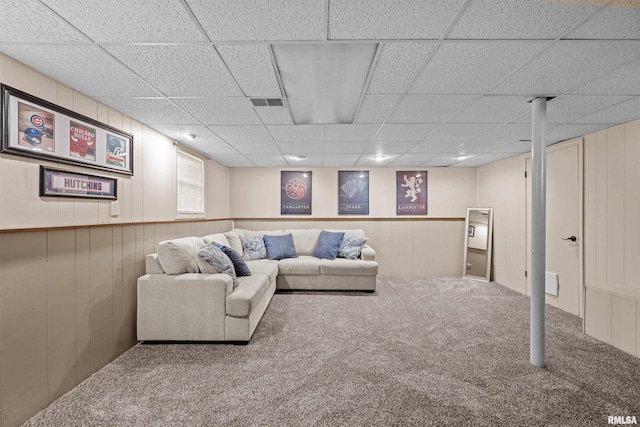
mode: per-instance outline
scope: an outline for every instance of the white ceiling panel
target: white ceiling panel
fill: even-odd
[[[396,107],[402,96],[398,95],[366,95],[363,100],[359,112],[356,117],[355,123],[383,123]]]
[[[323,2],[315,0],[295,0],[291,1],[273,0],[263,0],[259,1],[247,0],[186,0],[198,20],[212,41],[251,41],[304,40],[322,40],[324,29],[324,8]]]
[[[577,123],[603,123],[614,124],[623,123],[640,118],[640,96],[638,96],[627,100],[589,115],[576,120]]]
[[[268,45],[220,45],[215,46],[228,68],[246,96],[255,97],[267,97],[278,98],[282,97],[280,89],[272,63]]]
[[[517,141],[511,143],[501,149],[505,152],[509,152],[515,154],[519,154],[529,152],[531,152],[532,145],[532,141]]]
[[[293,124],[293,119],[292,121],[291,115],[286,107],[276,107],[271,106],[267,107],[255,107],[256,112],[263,124]]]
[[[324,137],[324,127],[321,125],[271,125],[267,127],[273,138],[277,142],[314,142],[323,141]]]
[[[404,154],[398,157],[395,162],[394,165],[398,163],[409,163],[417,165],[420,165],[425,162],[433,159],[435,155],[432,153],[412,153],[410,154]]]
[[[246,157],[254,163],[263,167],[285,167],[289,166],[289,165],[282,155],[276,154],[247,154]]]
[[[435,44],[431,43],[385,43],[382,47],[382,53],[380,54],[367,89],[367,94],[404,94],[424,66]]]
[[[550,144],[578,137],[601,130],[611,126],[608,124],[564,124],[549,128],[547,131],[545,137],[547,144]]]
[[[375,139],[381,141],[416,141],[421,140],[441,125],[435,124],[385,124],[377,135]]]
[[[450,120],[450,123],[493,123],[498,124],[510,121],[523,113],[531,110],[530,97],[520,96],[483,96]]]
[[[479,97],[471,95],[409,95],[405,96],[389,119],[388,123],[438,123],[446,121],[472,103],[472,102]]]
[[[622,102],[630,98],[627,96],[582,96],[567,95],[554,98],[547,103],[547,123],[554,124],[576,122],[580,118]],[[531,114],[520,117],[513,121],[515,123],[531,123]]]
[[[207,45],[113,45],[104,48],[166,96],[242,96],[243,94],[213,46]]]
[[[363,152],[369,143],[367,142],[324,142],[324,154],[339,154],[343,153],[350,154],[358,154]]]
[[[514,156],[510,153],[497,153],[495,154],[481,154],[458,162],[451,165],[453,167],[475,167],[483,165]]]
[[[482,134],[495,127],[495,124],[445,124],[426,137],[426,140],[433,141],[461,141],[468,140],[478,135]]]
[[[256,125],[257,126],[211,126],[210,129],[226,141],[231,143],[242,142],[273,142],[273,140],[265,127]]]
[[[633,7],[623,7],[619,5],[608,6],[564,37],[571,39],[640,39],[640,5],[637,4]]]
[[[588,82],[569,92],[575,94],[615,95],[640,95],[640,59],[614,70],[610,73],[596,79]]]
[[[329,39],[333,40],[346,39],[439,39],[452,21],[464,0],[392,0],[370,0],[364,1],[342,0],[329,0]]]
[[[374,141],[367,146],[365,153],[403,153],[409,150],[414,147],[418,143],[415,141]]]
[[[405,156],[401,156],[395,160],[389,165],[392,167],[414,168],[419,168],[423,166],[424,162],[425,161],[415,161],[409,160],[402,158]]]
[[[188,145],[192,145],[200,143],[208,143],[210,142],[223,143],[224,141],[215,135],[211,130],[204,126],[200,125],[156,125],[150,126],[156,130],[174,140],[183,142]],[[190,140],[182,134],[191,134],[196,135],[196,140]]]
[[[189,145],[195,149],[209,156],[217,155],[222,154],[235,154],[239,152],[230,145],[226,143],[222,142],[208,142],[201,140],[197,139],[193,141],[190,141]]]
[[[285,158],[288,162],[291,167],[321,167],[323,162],[323,154],[310,154],[306,155],[304,159],[300,159],[285,155]]]
[[[254,167],[257,165],[250,161],[244,154],[211,154],[211,157],[218,162],[226,166],[231,167]]]
[[[323,159],[323,166],[331,166],[338,167],[342,166],[344,167],[349,166],[353,166],[360,156],[359,154],[324,154]]]
[[[380,126],[375,124],[333,124],[329,125],[325,125],[324,136],[324,141],[370,141],[374,137]]]
[[[75,0],[42,0],[49,6],[95,42],[169,42],[206,41],[180,2],[173,0],[154,0],[152,4],[144,1],[107,0],[96,1]]]
[[[218,97],[214,98],[173,98],[173,100],[196,118],[203,124],[208,125],[257,125],[261,124],[250,100],[242,97]]]
[[[47,75],[89,96],[157,96],[161,95],[148,84],[97,46],[84,45],[80,46],[66,45],[0,45],[0,51],[38,70],[42,70]],[[82,66],[74,66],[72,58],[81,58]]]
[[[97,100],[128,116],[145,124],[150,125],[159,125],[168,123],[175,124],[198,124],[196,120],[188,115],[177,106],[169,100],[164,98],[135,98],[113,97],[96,97]]]
[[[475,136],[473,139],[474,141],[497,142],[517,141],[521,139],[531,139],[531,124],[519,124],[509,123],[492,128]]]
[[[284,143],[282,142],[277,144],[283,154],[296,154],[300,155],[317,154],[322,154],[324,150],[324,144],[321,142],[294,142]]]
[[[423,166],[430,167],[445,167],[450,166],[459,162],[457,154],[441,154],[437,155],[423,163]]]
[[[388,166],[400,157],[401,154],[386,154],[385,152],[383,160],[376,159],[376,156],[367,154],[363,155],[355,164],[355,166],[360,167],[384,167]]]
[[[457,148],[462,144],[462,141],[424,141],[418,143],[413,147],[409,151],[409,153],[451,153],[455,152]]]
[[[2,14],[0,12],[0,43],[5,42],[52,42],[75,41],[86,41],[87,39],[72,26],[66,22],[37,0],[6,0],[1,3]]]
[[[625,42],[594,42],[560,41],[492,89],[490,93],[501,94],[547,95],[555,95],[564,93],[580,85],[585,82],[601,76],[615,69],[624,63],[640,57],[640,42],[633,43]]]
[[[447,37],[453,39],[555,39],[571,29],[586,19],[597,10],[597,6],[587,4],[583,1],[574,2],[569,1],[523,0],[473,0]]]
[[[549,45],[545,42],[532,42],[528,43],[516,42],[484,42],[464,43],[444,43],[437,51],[425,69],[408,92],[412,94],[483,94],[490,89],[513,70],[535,56],[542,48]]]
[[[513,142],[497,142],[475,141],[469,141],[457,147],[457,151],[461,154],[476,154],[495,153],[512,152],[510,151],[505,151]]]
[[[230,144],[242,154],[280,154],[279,147],[275,143],[271,142],[243,142],[241,143],[236,143]]]

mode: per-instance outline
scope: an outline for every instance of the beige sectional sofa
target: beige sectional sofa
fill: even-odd
[[[262,232],[236,229],[229,232],[200,237],[190,237],[162,242],[158,245],[158,252],[146,256],[146,274],[138,279],[137,336],[139,341],[226,341],[244,343],[249,341],[276,290],[306,290],[375,291],[378,264],[375,260],[375,251],[365,243],[357,260],[340,258],[332,259],[320,259],[312,255],[322,230],[316,229],[266,231]],[[292,235],[297,257],[277,260],[261,259],[245,261],[251,271],[251,276],[237,277],[238,284],[234,289],[232,276],[220,273],[202,273],[204,260],[198,258],[197,251],[207,244],[214,242],[231,248],[243,254],[242,237],[260,235]],[[340,230],[353,236],[364,237],[363,230]]]

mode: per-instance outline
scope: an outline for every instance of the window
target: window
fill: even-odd
[[[177,210],[178,214],[185,213],[200,214],[204,213],[204,165],[202,160],[179,149],[177,151]]]

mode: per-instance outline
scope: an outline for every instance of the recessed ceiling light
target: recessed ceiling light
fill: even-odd
[[[299,161],[306,159],[306,156],[302,155],[293,155],[289,157],[291,158],[291,159]]]
[[[386,157],[383,155],[378,155],[374,157],[374,160],[380,162],[384,160],[385,160]]]
[[[189,133],[182,133],[182,136],[190,140],[195,140],[197,136],[197,135]]]

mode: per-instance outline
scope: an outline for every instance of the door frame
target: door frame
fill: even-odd
[[[586,294],[584,276],[584,174],[584,138],[580,137],[548,146],[547,145],[546,153],[558,151],[573,146],[577,146],[578,150],[578,205],[579,210],[578,217],[579,221],[578,228],[580,235],[578,242],[579,256],[579,278],[580,300],[579,304],[580,316],[583,320],[583,333],[585,329]],[[530,243],[529,238],[530,232],[527,227],[527,218],[530,207],[528,201],[528,184],[526,184],[524,193],[525,197],[525,245],[526,255],[525,260],[527,271],[530,272]],[[527,160],[532,158],[531,152],[524,155],[523,167],[526,173],[526,166]],[[526,292],[530,297],[530,274],[528,274],[526,285]]]

